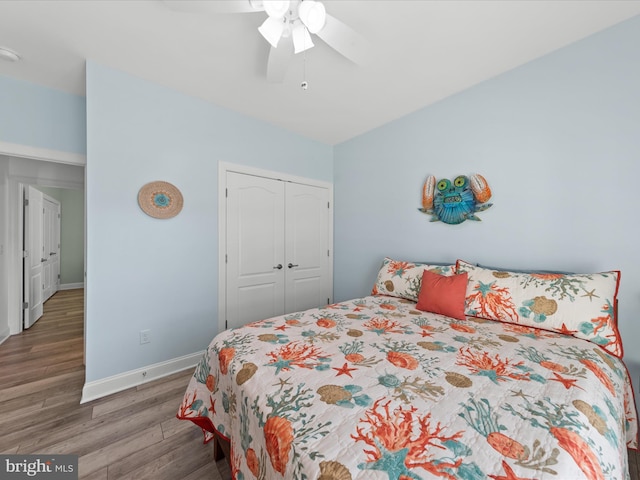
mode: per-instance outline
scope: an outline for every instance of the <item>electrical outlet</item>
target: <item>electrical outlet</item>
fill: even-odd
[[[146,344],[151,342],[151,330],[141,330],[140,333],[140,344]]]

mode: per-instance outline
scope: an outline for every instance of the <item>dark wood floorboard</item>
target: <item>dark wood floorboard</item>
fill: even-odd
[[[85,371],[83,364],[83,317],[84,291],[80,289],[59,291],[44,304],[44,314],[33,327],[19,335],[11,336],[0,347],[0,454],[79,454],[79,478],[86,480],[144,479],[165,480],[227,480],[232,477],[225,461],[214,462],[212,445],[203,445],[201,431],[190,422],[178,421],[175,416],[192,371],[184,371],[80,406]]]
[[[31,329],[7,339],[0,348],[0,453],[47,454],[78,454],[80,478],[84,480],[146,480],[229,480],[231,475],[225,460],[214,462],[212,445],[203,445],[201,431],[191,423],[177,420],[175,415],[191,375],[190,371],[175,374],[83,405],[79,404],[84,381],[83,348],[83,290],[65,290],[57,293],[46,302],[43,316]],[[640,454],[629,450],[629,465],[631,480],[640,480]]]

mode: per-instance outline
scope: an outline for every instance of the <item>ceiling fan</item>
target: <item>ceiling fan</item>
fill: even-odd
[[[267,12],[267,18],[257,30],[271,45],[267,67],[267,79],[272,82],[282,82],[293,55],[304,51],[314,46],[311,34],[315,35],[343,56],[357,64],[366,64],[368,53],[368,44],[365,39],[344,23],[327,13],[324,4],[315,0],[165,0],[165,4],[173,10],[194,13],[244,13]]]

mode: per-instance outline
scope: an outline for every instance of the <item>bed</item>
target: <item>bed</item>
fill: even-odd
[[[422,264],[385,258],[370,296],[264,320],[219,333],[207,348],[188,386],[177,416],[202,428],[206,442],[213,440],[227,446],[233,479],[399,479],[556,479],[628,479],[627,448],[637,448],[638,423],[631,383],[622,358],[622,344],[616,325],[616,305],[620,271],[578,275],[572,274],[517,272],[483,267],[459,260],[455,265]]]

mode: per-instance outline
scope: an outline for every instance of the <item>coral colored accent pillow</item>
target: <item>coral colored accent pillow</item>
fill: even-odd
[[[465,320],[465,298],[467,289],[468,277],[467,272],[450,276],[444,276],[425,270],[422,277],[422,283],[416,308],[419,310],[435,313],[462,320]]]

